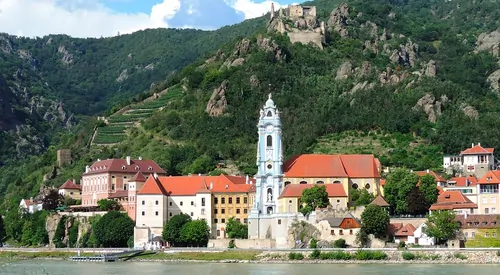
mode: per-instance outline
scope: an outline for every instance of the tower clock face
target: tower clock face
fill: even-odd
[[[274,126],[273,125],[270,125],[266,126],[266,132],[270,133],[271,132],[274,130]]]

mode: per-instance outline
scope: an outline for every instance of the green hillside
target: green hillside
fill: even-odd
[[[114,111],[123,110],[107,117],[108,125],[95,121],[85,121],[74,134],[57,137],[58,145],[39,157],[0,168],[0,194],[34,194],[44,175],[51,172],[56,148],[72,148],[76,162],[57,171],[43,184],[58,185],[68,178],[79,178],[85,166],[99,158],[133,156],[154,159],[172,175],[192,173],[219,173],[214,166],[219,162],[233,163],[243,174],[255,174],[256,123],[259,111],[270,92],[281,113],[285,156],[307,152],[330,153],[375,153],[385,166],[403,166],[415,169],[440,168],[443,153],[455,153],[475,142],[500,149],[500,103],[494,75],[500,67],[493,42],[500,15],[495,1],[435,1],[421,0],[347,1],[347,7],[336,9],[341,1],[319,0],[307,4],[317,5],[319,19],[325,21],[328,32],[323,50],[311,45],[292,44],[287,35],[261,31],[225,45],[215,54],[203,57],[167,78],[141,99],[167,89],[179,92],[173,96],[168,92],[156,100],[117,106]],[[89,143],[96,127],[97,133],[93,144]]]

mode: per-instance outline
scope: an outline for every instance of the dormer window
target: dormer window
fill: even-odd
[[[139,170],[139,166],[135,166],[135,170]]]
[[[270,111],[267,112],[267,117],[272,117],[272,112]]]
[[[125,170],[126,168],[126,166],[124,165],[122,165],[122,170]]]
[[[492,177],[487,177],[487,181],[491,181],[492,179]]]
[[[149,171],[153,170],[151,166],[148,166],[148,170],[151,170]]]

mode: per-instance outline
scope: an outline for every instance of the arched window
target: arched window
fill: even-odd
[[[354,183],[353,185],[352,183],[352,188],[354,189],[358,189],[358,184]]]
[[[287,181],[284,183],[285,187],[290,184],[292,183],[289,181]]]
[[[366,188],[367,190],[371,188],[369,187],[371,187],[369,183],[368,182],[365,186],[365,190]]]
[[[300,184],[307,184],[307,181],[300,181]]]
[[[266,144],[268,147],[272,147],[272,137],[273,136],[269,135],[267,136],[267,140]]]
[[[333,184],[341,184],[341,182],[337,180],[338,181],[334,181]]]
[[[316,184],[324,184],[324,181],[317,181]]]
[[[272,117],[272,112],[270,111],[267,112],[267,117]]]

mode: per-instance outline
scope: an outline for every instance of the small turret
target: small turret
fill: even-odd
[[[274,7],[274,3],[271,3],[270,19],[271,21],[274,17],[274,13],[275,13]]]

